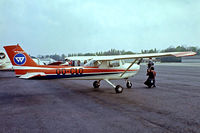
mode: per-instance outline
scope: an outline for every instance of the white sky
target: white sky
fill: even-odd
[[[130,50],[134,52],[139,52],[143,49],[152,49],[150,48],[164,49],[170,46],[184,45],[187,46],[200,46],[200,0],[0,0],[0,44],[1,50],[3,45],[14,44],[19,43],[25,51],[32,55],[62,53],[67,54],[69,53],[106,51],[112,48],[123,50]]]

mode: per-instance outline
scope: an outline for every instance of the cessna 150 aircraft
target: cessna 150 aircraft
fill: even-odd
[[[108,83],[115,88],[116,93],[122,93],[123,89],[123,87],[119,85],[114,85],[114,84],[110,82],[110,80],[117,79],[125,79],[127,88],[131,88],[132,87],[132,83],[128,80],[128,78],[133,76],[139,71],[140,67],[140,62],[141,62],[143,58],[157,57],[168,56],[174,56],[178,57],[185,56],[192,56],[196,54],[195,52],[179,52],[157,53],[145,54],[127,55],[105,56],[95,56],[87,63],[83,66],[60,66],[40,65],[36,64],[26,52],[17,44],[18,45],[4,46],[4,47],[13,65],[14,70],[17,77],[25,79],[41,79],[62,78],[80,80],[96,80],[93,84],[94,88],[99,88],[101,79],[102,80],[104,80]],[[126,59],[136,59],[131,63],[125,63],[123,60]]]
[[[8,57],[4,51],[0,51],[0,70],[12,70],[12,68],[13,70],[12,65]]]

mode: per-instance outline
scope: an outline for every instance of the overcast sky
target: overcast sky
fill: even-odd
[[[172,46],[182,45],[189,46],[200,46],[200,0],[0,0],[0,42],[1,50],[3,45],[14,44],[18,43],[29,53],[33,55],[44,54],[65,53],[63,54],[83,52],[83,53],[90,52],[104,51],[113,48],[121,50],[130,50],[135,52],[139,52],[143,49],[149,49],[153,48],[162,49]]]

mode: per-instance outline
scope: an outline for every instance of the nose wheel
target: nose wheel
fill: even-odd
[[[127,81],[126,84],[127,88],[131,88],[132,87],[132,83],[129,81]]]
[[[94,89],[95,88],[99,88],[100,86],[100,81],[94,81],[93,84]]]

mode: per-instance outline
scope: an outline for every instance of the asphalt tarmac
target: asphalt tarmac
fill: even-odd
[[[155,68],[157,72],[157,88],[147,89],[143,83],[147,77],[145,76],[146,68],[144,65],[135,77],[129,79],[133,82],[133,89],[124,89],[123,94],[116,94],[113,88],[105,82],[103,80],[99,89],[93,89],[92,85],[93,81],[71,80],[25,80],[16,78],[13,72],[6,72],[0,71],[0,133],[120,133],[124,132],[131,133],[200,133],[200,65],[190,66],[192,65],[156,65]],[[117,81],[116,80],[112,83],[119,84],[125,87],[125,80]]]

